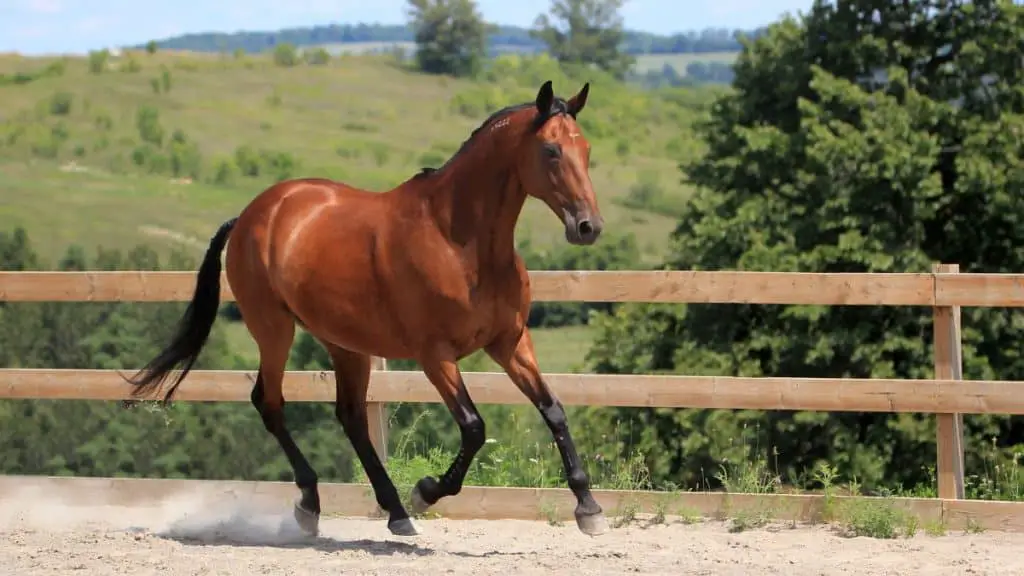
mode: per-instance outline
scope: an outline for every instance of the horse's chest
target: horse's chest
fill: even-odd
[[[438,306],[437,322],[456,347],[462,351],[472,351],[488,343],[504,324],[510,311],[504,289],[492,280],[469,277],[459,288],[455,294],[442,305]]]

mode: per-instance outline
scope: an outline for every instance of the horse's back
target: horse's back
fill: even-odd
[[[229,280],[239,299],[283,306],[311,332],[339,345],[351,344],[356,341],[380,341],[383,337],[366,319],[384,322],[385,318],[374,318],[383,297],[378,274],[380,263],[376,261],[381,242],[394,218],[394,203],[387,194],[369,192],[326,179],[303,179],[281,182],[269,188],[251,202],[241,214],[232,238],[238,243],[229,247],[228,264]]]

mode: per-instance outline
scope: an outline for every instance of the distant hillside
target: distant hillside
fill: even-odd
[[[385,44],[414,42],[413,29],[407,25],[360,24],[353,25],[333,25],[284,29],[276,31],[243,31],[232,33],[194,33],[156,40],[157,47],[167,49],[206,52],[232,52],[239,49],[251,53],[259,53],[282,43],[304,46],[332,44]],[[627,31],[624,49],[631,54],[670,54],[738,52],[741,47],[738,37],[744,36],[755,38],[763,33],[764,27],[753,30],[707,29],[666,36],[637,31]],[[527,28],[501,25],[489,38],[492,53],[512,51],[538,52],[546,48],[543,44],[530,36]],[[130,47],[138,50],[142,45]]]

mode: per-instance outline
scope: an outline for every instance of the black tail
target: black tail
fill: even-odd
[[[133,395],[145,394],[161,384],[176,365],[183,364],[182,370],[164,397],[165,404],[195,363],[207,340],[218,312],[220,291],[221,255],[230,232],[238,219],[232,218],[221,225],[212,239],[198,271],[196,286],[192,299],[179,323],[178,329],[171,343],[132,378],[126,380],[136,386]]]

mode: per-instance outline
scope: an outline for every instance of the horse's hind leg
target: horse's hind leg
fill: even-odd
[[[294,338],[295,327],[293,319],[282,309],[258,310],[258,319],[243,315],[258,345],[260,358],[259,373],[251,394],[251,401],[258,411],[267,430],[275,437],[293,469],[294,478],[302,496],[295,506],[295,518],[304,531],[315,536],[318,532],[318,521],[321,510],[318,489],[318,476],[294,441],[286,426],[283,409],[285,402],[282,391],[282,382],[290,348]]]
[[[366,400],[371,364],[371,357],[324,343],[334,366],[336,381],[336,415],[358,456],[372,486],[379,506],[389,513],[388,529],[394,534],[404,536],[418,535],[418,530],[403,505],[396,488],[379,458],[371,442],[368,427]]]

